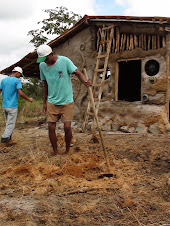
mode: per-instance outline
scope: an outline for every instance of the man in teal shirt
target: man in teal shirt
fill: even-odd
[[[47,118],[49,134],[49,138],[53,148],[54,154],[55,156],[57,153],[57,137],[55,131],[56,127],[56,123],[61,117],[64,124],[65,139],[66,145],[66,150],[65,154],[69,152],[72,135],[71,123],[73,116],[73,105],[74,107],[73,99],[73,95],[71,79],[70,75],[75,74],[83,84],[87,87],[92,85],[90,79],[86,80],[84,76],[77,68],[69,58],[62,56],[54,55],[50,46],[46,45],[40,45],[37,50],[38,58],[37,62],[41,63],[40,64],[40,76],[44,83],[44,87],[43,110],[47,114]]]
[[[30,98],[25,95],[22,91],[22,85],[19,79],[23,74],[22,68],[18,67],[15,67],[12,72],[11,76],[9,76],[3,79],[0,84],[0,93],[2,90],[2,96],[3,100],[2,105],[3,111],[5,115],[6,119],[6,127],[4,132],[1,138],[1,147],[3,143],[3,145],[7,145],[10,143],[12,134],[15,127],[16,119],[17,119],[18,107],[18,95],[19,95],[23,98],[31,102],[33,101],[33,98]]]

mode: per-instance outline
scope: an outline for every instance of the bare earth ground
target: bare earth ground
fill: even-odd
[[[27,126],[21,126],[15,129],[13,137],[17,142],[15,146],[0,148],[0,225],[24,226],[45,225],[61,225],[65,226],[70,225],[170,225],[170,186],[167,182],[170,177],[170,135],[114,134],[104,134],[105,142],[110,161],[113,177],[99,179],[98,176],[107,171],[107,167],[103,154],[102,148],[100,143],[95,143],[91,141],[91,134],[78,133],[74,130],[74,136],[75,142],[68,155],[63,155],[51,156],[52,150],[48,138],[48,134],[46,126]],[[64,138],[60,130],[59,139],[59,149],[61,153],[64,149]],[[4,128],[1,128],[1,135]]]

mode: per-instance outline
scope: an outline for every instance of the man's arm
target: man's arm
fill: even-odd
[[[92,86],[92,83],[90,79],[86,80],[85,76],[82,74],[84,73],[82,73],[77,69],[74,73],[79,79],[86,87]]]
[[[23,93],[21,89],[19,89],[17,90],[19,95],[24,99],[29,100],[27,101],[33,102],[33,98],[31,97],[27,97],[24,92]]]
[[[47,110],[47,103],[48,89],[48,85],[45,79],[44,81],[43,94],[43,110],[45,114]]]

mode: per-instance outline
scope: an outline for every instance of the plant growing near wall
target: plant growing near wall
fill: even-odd
[[[69,12],[67,8],[62,6],[61,7],[57,7],[54,9],[52,9],[42,10],[46,13],[48,13],[48,18],[38,22],[37,24],[41,24],[43,26],[39,29],[31,30],[27,34],[32,36],[32,38],[29,43],[33,43],[35,47],[37,47],[42,44],[47,43],[45,42],[50,41],[49,36],[52,35],[59,35],[61,34],[72,26],[79,20],[81,19],[81,16],[80,15],[73,12]]]

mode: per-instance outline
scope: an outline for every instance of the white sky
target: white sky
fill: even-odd
[[[66,6],[68,10],[83,15],[117,15],[140,16],[155,16],[170,17],[170,0],[163,0],[159,1],[151,0],[82,0],[46,0],[0,0],[0,70],[1,70],[17,62],[18,61],[30,52],[34,50],[34,45],[29,43],[31,36],[27,36],[28,31],[38,28],[37,22],[40,21],[48,15],[41,10],[45,9],[53,9],[58,6]]]

